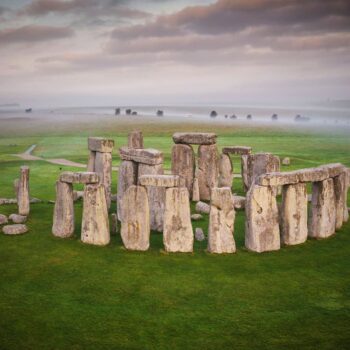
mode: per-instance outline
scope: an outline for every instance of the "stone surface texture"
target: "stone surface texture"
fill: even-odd
[[[348,218],[346,214],[347,212],[346,207],[347,209],[347,194],[348,190],[346,184],[347,178],[347,174],[344,170],[341,174],[333,178],[334,184],[335,199],[336,221],[335,227],[336,229],[340,229],[342,227],[343,223],[347,221]]]
[[[23,215],[27,216],[29,214],[30,210],[29,184],[29,175],[30,171],[28,166],[21,166],[20,171],[20,178],[18,184],[17,201],[18,209],[18,214]]]
[[[96,152],[94,151],[89,151],[89,155],[87,167],[87,171],[90,172],[95,172],[95,164]]]
[[[131,148],[142,149],[144,148],[143,135],[141,131],[133,131],[128,134],[128,147]]]
[[[223,153],[220,155],[219,164],[219,172],[218,187],[229,187],[231,188],[234,176],[233,171],[233,167],[232,162],[229,155],[227,154]]]
[[[225,147],[222,149],[222,153],[226,154],[230,154],[243,155],[251,154],[252,150],[252,148],[247,146],[227,146],[229,147]]]
[[[199,133],[195,132],[191,133],[183,133],[179,132],[173,134],[173,139],[174,143],[179,144],[186,144],[207,145],[211,145],[216,143],[217,134],[213,133]]]
[[[104,185],[105,195],[107,206],[109,208],[110,208],[111,202],[111,194],[112,172],[112,154],[110,153],[106,153],[96,152],[95,167],[95,172],[98,174],[100,181],[101,184]]]
[[[204,202],[200,201],[198,201],[195,206],[195,208],[196,212],[205,214],[209,214],[210,210],[210,205]]]
[[[149,149],[136,149],[123,146],[119,150],[120,158],[123,160],[129,160],[134,161],[138,163],[141,163],[151,165],[155,165],[162,164],[164,159],[163,154],[163,153],[155,149],[147,148]]]
[[[88,140],[88,147],[90,151],[93,151],[103,153],[111,153],[113,150],[114,144],[114,140],[102,138],[100,137],[89,137]]]
[[[193,181],[192,197],[192,201],[196,202],[200,201],[199,184],[198,179],[196,176]]]
[[[139,177],[139,181],[140,185],[144,186],[165,187],[179,187],[180,183],[180,177],[177,175],[142,175]]]
[[[9,235],[14,235],[23,234],[29,231],[26,225],[22,224],[15,224],[13,225],[7,225],[2,228],[4,234]]]

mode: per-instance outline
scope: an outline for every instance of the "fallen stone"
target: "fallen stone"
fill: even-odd
[[[290,158],[289,157],[285,157],[284,159],[283,157],[282,164],[282,165],[287,166],[291,165],[290,164]]]
[[[308,169],[303,169],[295,171],[295,172],[298,176],[299,180],[299,182],[315,182],[322,181],[328,178],[329,176],[327,169],[323,168],[306,168]]]
[[[128,134],[128,147],[130,148],[143,149],[144,147],[143,139],[143,135],[141,131],[133,131]]]
[[[192,252],[193,248],[194,238],[191,220],[189,194],[187,188],[167,188],[166,193],[163,238],[164,247],[167,252]]]
[[[132,185],[127,189],[121,201],[123,214],[121,222],[121,238],[126,249],[144,251],[149,248],[150,230],[150,212],[148,198],[146,189],[141,186],[136,186]]]
[[[185,186],[188,190],[191,198],[192,198],[193,183],[195,172],[195,155],[192,146],[184,144],[176,144],[172,146],[171,167],[172,174],[178,175],[184,180]]]
[[[0,205],[16,204],[17,204],[17,199],[10,199],[4,198],[0,198]]]
[[[210,196],[211,188],[218,186],[218,177],[219,173],[218,160],[218,153],[216,144],[211,145],[200,145],[198,149],[198,179],[200,198],[202,200],[210,200]]]
[[[67,171],[62,173],[61,172],[59,179],[62,183],[63,182],[74,184],[89,184],[98,183],[100,179],[99,180],[99,175],[95,172],[73,172]]]
[[[199,133],[195,132],[191,133],[183,133],[179,132],[173,134],[173,139],[174,143],[179,144],[186,144],[207,145],[211,145],[216,143],[217,134],[213,133]]]
[[[241,158],[241,169],[242,179],[243,189],[246,193],[249,189],[250,183],[249,184],[250,175],[248,167],[248,159],[249,155],[242,155]]]
[[[271,251],[280,249],[280,236],[278,212],[277,202],[271,187],[268,187],[256,185],[252,185],[247,194],[246,206],[245,210],[246,214],[246,220],[245,243],[246,248],[252,251],[259,252]]]
[[[155,165],[162,164],[163,162],[163,153],[155,149],[137,149],[129,148],[124,146],[119,149],[119,153],[122,160],[128,160],[150,165]]]
[[[196,212],[205,214],[209,214],[210,210],[210,205],[204,202],[200,201],[199,200],[196,204],[195,208]]]
[[[251,154],[252,150],[252,148],[251,147],[243,146],[227,146],[229,147],[225,147],[222,149],[222,153],[226,154],[230,154],[243,155]]]
[[[20,171],[20,177],[18,185],[17,201],[18,209],[18,213],[21,215],[25,215],[25,216],[29,215],[30,209],[29,185],[29,173],[30,171],[28,166],[21,166]]]
[[[81,237],[81,241],[84,243],[96,245],[107,245],[110,241],[110,234],[108,213],[107,204],[105,196],[105,187],[101,184],[90,184],[85,186],[84,192],[82,220]]]
[[[8,223],[8,219],[6,215],[0,214],[0,225],[3,225]]]
[[[23,224],[16,224],[12,225],[7,225],[2,228],[4,234],[9,235],[17,235],[26,233],[28,230],[27,226]]]
[[[226,154],[224,153],[220,155],[219,164],[219,172],[218,187],[229,187],[231,188],[234,176],[233,171],[233,166],[230,157]]]
[[[245,208],[246,198],[247,197],[241,196],[233,195],[233,200],[234,208],[237,209],[243,209]]]
[[[22,215],[16,214],[11,214],[9,217],[9,218],[13,223],[18,224],[22,224],[26,222],[27,218],[27,217]]]
[[[30,204],[42,203],[43,201],[37,198],[30,198]]]
[[[105,195],[107,206],[109,208],[110,208],[111,202],[111,194],[112,172],[112,154],[110,153],[106,153],[96,152],[95,167],[95,172],[98,174],[100,181],[101,184],[104,185]]]
[[[309,219],[309,231],[308,233],[309,237],[318,238],[326,238],[334,234],[335,232],[336,215],[335,202],[334,183],[332,177],[323,181],[318,182],[314,182],[312,188],[312,207],[310,212],[311,216]]]
[[[236,251],[236,247],[233,235],[234,233],[234,226],[235,214],[231,190],[231,189],[227,187],[225,188],[212,188],[210,207],[209,225],[208,236],[208,252],[219,254],[224,253],[233,253]]]
[[[150,220],[151,230],[162,232],[163,230],[165,203],[165,187],[160,187],[146,186],[148,196],[150,212]],[[138,169],[138,174],[139,178],[143,175],[163,175],[164,173],[163,164],[153,165],[139,164]]]
[[[195,203],[196,202],[200,201],[199,186],[198,179],[196,176],[193,181],[192,199]]]
[[[112,153],[114,145],[114,140],[110,139],[103,138],[99,137],[89,137],[88,140],[88,147],[90,151],[93,151],[103,153]]]
[[[191,216],[191,220],[196,221],[200,220],[204,217],[200,214],[192,214]]]
[[[137,164],[131,161],[122,161],[119,167],[118,178],[117,201],[117,209],[118,217],[120,221],[122,220],[121,203],[122,198],[127,189],[131,186],[137,184]]]
[[[72,236],[74,232],[74,216],[73,185],[68,183],[57,181],[56,184],[56,199],[55,203],[53,221],[52,232],[54,236],[62,238],[66,238]]]
[[[334,163],[330,164],[323,165],[319,168],[327,169],[329,177],[333,177],[331,178],[338,176],[346,170],[345,166],[343,164],[339,163]]]
[[[307,240],[308,232],[307,220],[308,214],[308,207],[307,205],[308,201],[306,184],[303,183],[283,186],[282,193],[282,203],[280,212],[281,234],[281,240],[283,244],[290,245],[294,245],[303,243]]]
[[[348,190],[346,185],[347,179],[347,174],[344,170],[341,174],[333,178],[334,184],[335,199],[336,221],[335,227],[336,229],[340,229],[342,227],[343,223],[347,221],[348,217],[346,207],[347,209],[347,194]]]
[[[200,228],[195,228],[195,237],[196,241],[204,241],[206,238],[204,233],[202,229]]]
[[[299,173],[291,171],[293,172],[280,172],[268,173],[261,175],[257,178],[256,183],[257,184],[261,186],[280,186],[299,183],[299,179],[298,174]]]
[[[144,186],[165,187],[179,187],[180,181],[180,177],[177,175],[143,175],[139,177],[139,181],[140,185]]]

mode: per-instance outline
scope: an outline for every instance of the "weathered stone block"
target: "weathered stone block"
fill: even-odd
[[[172,174],[178,175],[184,180],[185,186],[188,190],[191,198],[192,197],[193,183],[195,172],[195,155],[193,149],[190,145],[182,144],[175,144],[172,148],[172,156],[171,160],[172,160],[171,168]]]
[[[280,186],[299,183],[299,180],[298,173],[296,172],[290,171],[292,172],[279,172],[267,173],[259,176],[256,181],[256,184],[263,186]]]
[[[139,181],[140,185],[144,186],[165,187],[179,187],[180,183],[180,177],[177,175],[143,175],[139,177]]]
[[[233,166],[230,158],[229,155],[223,153],[223,154],[220,155],[219,164],[219,172],[218,187],[229,187],[231,188],[234,176],[233,171]]]
[[[323,168],[306,168],[308,169],[303,169],[295,171],[295,172],[298,176],[299,180],[299,182],[315,182],[322,181],[328,178],[329,176],[327,169]]]
[[[110,139],[103,138],[99,137],[89,137],[88,140],[88,147],[90,151],[93,151],[103,153],[112,153],[114,145],[114,140]]]
[[[233,235],[234,233],[234,222],[235,216],[234,205],[232,199],[231,189],[227,187],[225,188],[212,188],[210,207],[209,225],[208,236],[208,251],[212,253],[233,253],[236,251],[236,247]]]
[[[141,131],[133,131],[128,134],[128,147],[130,148],[143,149],[144,147],[143,139],[143,135]]]
[[[191,218],[189,196],[187,188],[168,188],[166,191],[166,199],[164,219],[163,241],[166,252],[192,252],[194,239],[193,231],[191,222]]]
[[[222,153],[226,154],[230,154],[243,155],[251,154],[252,150],[252,148],[251,147],[243,146],[227,146],[229,147],[225,147],[222,149]]]
[[[4,234],[9,235],[14,235],[23,234],[29,231],[26,225],[22,224],[15,224],[13,225],[7,225],[2,228]]]
[[[305,183],[298,183],[300,184],[295,184],[283,186],[282,193],[282,203],[280,212],[281,234],[282,243],[288,245],[294,245],[303,243],[307,240],[308,232],[307,220],[308,214],[308,209],[307,205],[308,201],[307,189]]]
[[[10,220],[15,224],[22,224],[26,222],[27,218],[27,216],[16,214],[11,214],[9,217]]]
[[[83,243],[98,245],[107,245],[110,241],[110,236],[108,212],[105,194],[105,190],[103,184],[90,184],[85,186],[84,192],[82,224],[81,235],[81,239]]]
[[[95,172],[95,164],[96,152],[94,151],[89,151],[89,155],[87,167],[87,171],[90,172]]]
[[[247,249],[257,252],[271,251],[280,249],[280,235],[277,203],[271,187],[268,187],[256,185],[252,185],[247,194],[246,207],[246,221],[245,244]]]
[[[59,181],[74,184],[79,184],[77,183],[84,184],[89,184],[98,183],[99,181],[99,176],[97,173],[93,172],[73,172],[67,171],[60,174]]]
[[[122,160],[129,160],[134,161],[138,163],[141,163],[151,165],[155,165],[162,164],[163,162],[163,153],[155,149],[137,149],[129,148],[124,146],[119,149],[119,153]]]
[[[124,194],[121,202],[123,215],[121,222],[121,238],[126,249],[131,250],[137,250],[144,251],[149,248],[150,230],[150,214],[149,203],[146,189],[141,186],[135,186],[133,185],[128,188]]]
[[[210,205],[204,202],[198,201],[196,204],[195,209],[198,213],[209,214],[210,210]]]
[[[348,190],[346,184],[347,178],[347,174],[344,170],[341,174],[333,178],[334,184],[335,199],[336,221],[335,227],[336,229],[340,229],[342,227],[343,223],[347,221],[348,217],[347,213],[347,194]]]
[[[28,166],[21,166],[20,171],[20,178],[18,184],[17,201],[18,209],[18,214],[23,215],[27,216],[29,214],[30,210],[30,206],[29,185],[29,176],[30,170]]]
[[[336,215],[335,201],[334,184],[333,180],[334,179],[330,178],[323,181],[313,183],[312,192],[312,207],[310,212],[311,216],[309,219],[309,229],[308,236],[315,238],[327,238],[335,233]]]
[[[0,214],[0,225],[3,225],[8,223],[8,219],[6,215]]]
[[[211,145],[216,143],[217,134],[213,133],[199,133],[195,132],[191,133],[183,133],[179,132],[173,134],[173,139],[174,143],[179,144],[186,144],[207,145]]]
[[[199,228],[195,228],[195,237],[196,241],[204,241],[206,239],[205,235],[203,231],[203,229]]]
[[[195,203],[196,202],[200,201],[200,197],[199,188],[198,178],[196,176],[193,181],[192,199]]]
[[[111,202],[111,194],[112,172],[112,154],[110,153],[104,153],[96,152],[95,167],[95,171],[98,175],[100,180],[100,183],[104,185],[105,195],[107,206],[109,208],[110,208]]]

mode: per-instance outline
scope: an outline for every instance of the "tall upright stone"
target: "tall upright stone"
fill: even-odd
[[[165,206],[165,188],[159,187],[150,186],[146,186],[148,196],[150,212],[150,222],[151,230],[162,232],[163,230],[163,221]],[[138,166],[138,177],[145,175],[160,175],[164,174],[163,164],[152,165],[140,163]]]
[[[126,249],[144,251],[149,248],[150,232],[150,214],[149,203],[146,189],[141,186],[135,186],[133,185],[128,188],[124,194],[121,203],[123,213],[121,223],[121,238]]]
[[[74,233],[74,211],[73,184],[64,182],[58,181],[56,183],[56,199],[54,209],[53,223],[52,230],[53,235],[57,237],[66,238],[71,237]]]
[[[21,166],[20,171],[20,176],[18,184],[17,201],[18,209],[18,213],[21,215],[27,216],[29,214],[30,210],[30,205],[29,184],[29,175],[30,171],[28,166]]]
[[[118,175],[118,179],[117,200],[117,210],[118,218],[121,222],[122,215],[121,208],[121,201],[124,194],[129,187],[137,184],[137,163],[136,163],[132,161],[125,161],[125,160],[120,163]]]
[[[112,172],[112,154],[110,153],[106,153],[96,152],[95,167],[95,171],[100,177],[100,181],[104,186],[106,201],[108,209],[109,208],[111,204],[111,194]]]
[[[246,204],[246,220],[245,243],[246,248],[252,251],[259,252],[271,251],[280,249],[280,236],[277,201],[272,188],[267,186],[252,185],[247,193]]]
[[[227,187],[231,188],[234,176],[233,171],[233,167],[232,162],[229,155],[224,153],[223,152],[220,156],[219,163],[219,172],[218,187]]]
[[[334,183],[332,177],[322,181],[314,182],[312,188],[312,207],[310,212],[311,216],[309,219],[309,229],[308,236],[315,238],[327,238],[335,233],[336,215]]]
[[[212,188],[211,195],[208,238],[208,251],[212,253],[233,253],[236,251],[236,247],[233,235],[234,231],[234,225],[235,215],[234,204],[232,198],[231,187],[224,187],[222,188]]]
[[[128,147],[131,148],[141,149],[144,148],[143,137],[143,135],[141,131],[133,131],[128,134]]]
[[[95,165],[96,153],[97,152],[89,150],[91,151],[89,151],[89,156],[88,160],[87,169],[88,172],[95,172]]]
[[[342,227],[343,223],[347,221],[348,220],[347,199],[347,191],[348,193],[347,184],[347,174],[344,170],[340,175],[333,178],[334,184],[335,198],[336,220],[336,229],[340,229]]]
[[[249,189],[250,183],[250,177],[248,165],[248,161],[249,155],[242,155],[241,158],[241,167],[242,181],[243,189],[246,193]]]
[[[210,196],[211,188],[217,187],[218,183],[218,177],[219,173],[218,164],[218,152],[216,143],[209,145],[200,145],[198,149],[198,177],[200,197],[201,200],[210,200]]]
[[[195,203],[196,202],[200,201],[199,184],[198,179],[196,176],[193,181],[192,199]]]
[[[191,145],[183,144],[174,144],[172,148],[171,168],[172,174],[178,175],[185,181],[185,185],[189,192],[190,198],[192,198],[193,187],[193,183],[195,171],[195,155],[193,149]]]
[[[296,184],[286,185],[282,187],[282,203],[280,212],[281,234],[281,240],[283,244],[290,245],[294,245],[303,243],[307,240],[308,232],[307,220],[308,214],[308,209],[307,205],[308,201],[307,188],[305,183],[300,183]]]
[[[108,210],[105,195],[105,190],[103,184],[87,184],[84,190],[82,223],[81,234],[81,239],[84,243],[96,245],[107,245],[110,241],[110,234],[109,225]]]
[[[193,252],[193,247],[194,238],[191,220],[189,194],[187,188],[183,187],[177,188],[168,188],[166,191],[163,239],[164,247],[167,252]]]

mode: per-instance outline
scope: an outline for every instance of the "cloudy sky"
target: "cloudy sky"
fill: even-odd
[[[177,104],[248,104],[252,103],[281,104],[294,104],[332,99],[350,99],[350,0],[132,0],[0,0],[0,104],[17,102],[23,105],[50,106]]]

